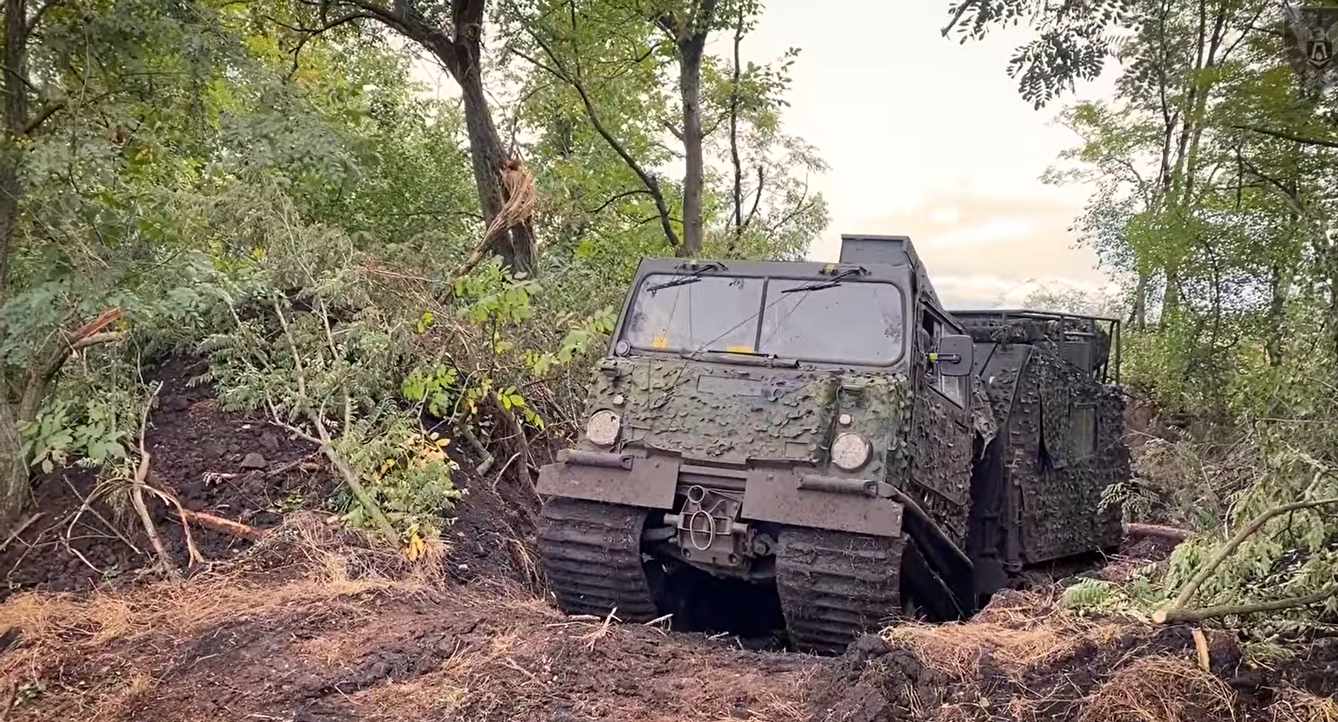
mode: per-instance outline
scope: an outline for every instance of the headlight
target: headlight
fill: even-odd
[[[601,410],[592,415],[588,422],[586,432],[587,439],[596,445],[605,446],[611,445],[615,442],[620,426],[620,420],[617,414],[608,410]]]
[[[833,464],[842,469],[848,471],[856,470],[866,463],[870,456],[870,445],[863,437],[853,433],[841,433],[834,441],[831,448],[831,459]]]

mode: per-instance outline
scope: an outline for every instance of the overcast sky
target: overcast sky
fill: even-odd
[[[784,121],[788,131],[814,144],[832,168],[814,184],[829,201],[833,222],[808,252],[814,260],[837,260],[840,233],[910,234],[946,306],[1017,305],[1036,287],[1102,288],[1109,283],[1089,250],[1074,248],[1075,236],[1067,229],[1081,210],[1088,190],[1081,187],[1055,188],[1041,184],[1039,176],[1077,137],[1052,121],[1058,107],[1037,111],[1019,97],[1004,68],[1013,49],[1028,37],[1027,29],[1010,29],[964,45],[939,33],[947,18],[948,0],[896,2],[885,0],[828,0],[822,9],[835,11],[824,23],[807,0],[769,0],[757,31],[744,43],[746,57],[759,63],[774,60],[790,46],[801,47]],[[1077,89],[1079,97],[1090,98],[1108,94],[1112,83],[1105,78]],[[432,78],[438,89],[454,95],[449,79]]]
[[[828,0],[844,14],[826,26],[815,21],[812,5],[798,0],[772,0],[751,43],[755,61],[777,56],[788,46],[801,47],[785,122],[788,130],[816,145],[832,168],[818,184],[831,205],[832,225],[809,251],[814,260],[836,260],[840,233],[910,234],[946,305],[1019,303],[1036,285],[1098,287],[1108,284],[1090,251],[1075,249],[1069,226],[1081,211],[1088,190],[1080,187],[1056,188],[1041,184],[1039,176],[1077,136],[1052,122],[1057,108],[1037,111],[1019,97],[1004,69],[1014,48],[1028,38],[1026,29],[1005,31],[964,45],[939,33],[947,18],[947,0],[895,3],[884,0]],[[1077,89],[1080,97],[1098,97],[1109,92],[1112,83],[1105,79]]]

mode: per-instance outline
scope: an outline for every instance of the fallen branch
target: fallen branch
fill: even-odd
[[[2,552],[16,539],[33,523],[38,519],[43,516],[43,513],[39,512],[29,517],[18,525],[8,536],[0,546],[0,552]]]
[[[145,503],[144,492],[150,468],[151,457],[146,447],[146,438],[149,412],[162,386],[160,381],[155,386],[144,406],[142,413],[139,446],[140,462],[132,480],[131,495],[132,503],[139,516],[146,534],[165,574],[172,578],[180,578],[180,573],[163,543]]]
[[[1168,623],[1191,600],[1202,584],[1243,542],[1260,529],[1270,520],[1281,515],[1300,510],[1317,508],[1322,506],[1338,504],[1338,498],[1323,499],[1294,502],[1277,506],[1262,512],[1226,542],[1198,571],[1185,585],[1174,600],[1164,609],[1153,612],[1153,621],[1159,624]],[[1266,608],[1253,611],[1267,611],[1271,610]],[[1285,605],[1277,609],[1291,608]],[[1222,616],[1222,614],[1215,614],[1209,616]]]
[[[1190,530],[1161,525],[1138,523],[1125,523],[1125,533],[1130,536],[1146,537],[1150,536],[1180,542],[1192,538],[1196,533]]]
[[[388,541],[392,543],[399,538],[393,526],[361,482],[360,478],[334,447],[334,443],[322,414],[304,403],[301,410],[317,433],[312,435],[293,425],[285,422],[272,402],[267,399],[270,411],[274,421],[291,432],[319,446],[321,451],[348,485],[353,494],[371,519]],[[277,298],[272,303],[290,350],[294,367],[294,379],[298,387],[299,398],[306,400],[307,392],[305,371],[293,334]],[[348,390],[343,388],[345,424],[344,432],[348,433],[348,426],[351,415],[352,400]],[[328,323],[326,327],[327,338],[332,349],[336,349]]]
[[[221,533],[251,541],[257,541],[265,536],[266,531],[246,524],[210,514],[181,508],[178,512],[184,520],[195,523]]]
[[[1338,596],[1338,584],[1334,584],[1311,594],[1264,602],[1235,605],[1223,605],[1198,609],[1173,609],[1159,610],[1153,614],[1153,620],[1160,624],[1192,623],[1210,619],[1259,613],[1280,611],[1299,608],[1323,602],[1334,596]]]
[[[185,508],[174,494],[149,486],[149,490],[159,496],[163,501],[172,505],[176,508],[180,517],[183,534],[188,553],[188,566],[198,563],[205,563],[205,559],[200,553],[194,542],[192,533],[184,515]]]
[[[462,435],[474,450],[482,456],[482,460],[476,468],[476,473],[481,476],[487,474],[495,462],[495,458],[487,449],[470,428],[467,422],[462,421],[458,423],[458,427]]]
[[[1194,628],[1191,633],[1195,646],[1197,659],[1199,667],[1205,672],[1211,672],[1210,652],[1205,634],[1201,629]]]
[[[314,452],[297,460],[284,464],[265,473],[266,478],[274,478],[294,469],[309,470],[319,469],[319,465],[311,460],[320,452]],[[310,463],[310,467],[306,466]]]

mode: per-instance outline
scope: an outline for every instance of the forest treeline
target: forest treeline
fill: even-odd
[[[141,446],[145,409],[156,393],[141,369],[168,354],[203,356],[222,404],[257,414],[318,445],[347,484],[331,503],[349,522],[409,545],[440,530],[440,511],[456,497],[448,439],[484,466],[522,477],[535,473],[528,442],[572,435],[591,353],[599,351],[636,260],[645,255],[799,259],[829,219],[811,179],[826,168],[817,150],[784,130],[786,95],[798,48],[766,62],[744,60],[766,8],[754,0],[5,0],[0,157],[0,366],[0,527],[20,520],[33,479],[71,462],[101,469],[100,493],[140,507],[155,495]],[[1284,6],[1260,0],[1098,0],[1081,3],[1028,0],[965,0],[944,7],[945,35],[966,40],[1018,22],[1035,31],[1007,68],[979,69],[1014,76],[1023,101],[1055,106],[1082,141],[1046,177],[1095,189],[1076,229],[1126,291],[1119,298],[1037,298],[1043,304],[1117,312],[1126,322],[1123,375],[1179,439],[1150,444],[1138,478],[1107,495],[1132,515],[1216,530],[1286,502],[1319,502],[1262,526],[1198,592],[1201,602],[1243,602],[1320,592],[1333,580],[1338,525],[1313,511],[1338,492],[1333,473],[1338,426],[1338,250],[1333,228],[1338,124],[1333,93],[1305,83],[1284,39]],[[1188,544],[1140,590],[1107,590],[1100,599],[1166,600],[1221,543],[1211,534]],[[1105,71],[1119,73],[1115,97],[1085,103],[1078,84]],[[454,87],[440,100],[414,82],[423,64],[439,67]],[[1335,609],[1332,594],[1298,612],[1307,624],[1325,623]]]

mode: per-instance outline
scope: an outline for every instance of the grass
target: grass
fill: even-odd
[[[1186,659],[1158,656],[1130,660],[1084,699],[1080,719],[1084,722],[1188,722],[1192,720],[1210,720],[1226,722],[1236,719],[1233,692],[1224,682]]]

